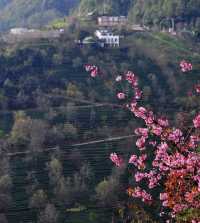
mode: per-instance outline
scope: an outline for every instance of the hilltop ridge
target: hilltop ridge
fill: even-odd
[[[193,29],[200,29],[200,0],[158,0],[144,0],[146,1],[138,0],[59,0],[55,1],[51,0],[34,0],[36,1],[28,0],[0,0],[0,30],[7,30],[13,27],[24,27],[35,28],[42,27],[50,23],[55,19],[62,18],[69,15],[73,8],[73,16],[84,16],[88,13],[94,12],[99,15],[105,14],[114,15],[123,15],[128,16],[130,22],[144,24],[150,26],[159,27],[163,22],[166,26],[169,21],[165,18],[174,18],[176,23],[180,23]]]
[[[35,28],[42,27],[55,19],[68,15],[73,8],[79,3],[79,0],[61,0],[57,1],[49,0],[34,0],[36,1],[28,0],[0,0],[0,30],[7,30],[13,27],[26,27]]]

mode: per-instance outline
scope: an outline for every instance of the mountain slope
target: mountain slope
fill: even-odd
[[[80,10],[83,15],[88,12],[95,10],[100,14],[104,14],[104,13],[108,14],[119,15],[128,15],[130,20],[131,21],[137,23],[145,23],[148,25],[159,25],[161,21],[165,18],[174,18],[182,22],[184,22],[192,26],[200,26],[200,0],[103,0],[105,1],[99,0],[82,0],[80,4]]]
[[[133,20],[140,21],[144,21],[144,19],[146,23],[156,24],[160,22],[163,18],[168,18],[172,17],[178,19],[180,20],[178,21],[184,21],[188,23],[193,22],[195,26],[195,24],[200,16],[200,0],[146,0],[144,1],[140,0],[136,0],[134,1],[134,5],[129,11],[129,17]]]
[[[95,10],[100,14],[109,13],[107,14],[119,15],[119,14],[123,15],[127,15],[127,14],[131,7],[133,0],[82,0],[79,7],[82,14]]]
[[[41,27],[51,22],[53,20],[68,15],[71,10],[77,7],[76,13],[83,15],[89,12],[95,11],[99,14],[125,15],[129,16],[130,21],[137,23],[145,23],[148,25],[159,25],[163,18],[173,17],[193,26],[200,27],[200,0],[129,0],[56,0],[8,0],[0,0],[0,30],[6,30],[12,27],[17,27],[21,26],[28,27]]]
[[[8,29],[12,27],[17,27],[21,26],[26,27],[39,27],[43,26],[47,24],[56,18],[57,18],[68,15],[71,9],[75,7],[79,2],[79,0],[59,0],[57,1],[51,0],[0,0],[0,30],[4,30]]]

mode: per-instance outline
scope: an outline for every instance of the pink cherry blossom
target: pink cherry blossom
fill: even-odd
[[[133,111],[134,115],[137,117],[144,119],[146,119],[147,115],[146,117],[147,111],[144,107],[138,107],[140,108],[135,107],[135,109]]]
[[[133,193],[132,192],[132,197],[137,198],[141,198],[143,202],[148,202],[152,201],[152,196],[146,192],[146,191],[141,189],[140,187],[136,187]]]
[[[200,114],[199,114],[193,119],[193,123],[195,128],[199,128],[200,126]]]
[[[132,164],[136,163],[137,159],[137,156],[136,155],[132,155],[129,160],[129,163],[133,163]]]
[[[125,99],[125,94],[121,92],[117,94],[118,99],[122,100]]]
[[[176,204],[173,209],[174,213],[179,213],[185,209],[187,209],[187,205],[183,204]]]
[[[158,186],[159,182],[161,178],[161,175],[156,172],[158,171],[152,170],[147,174],[145,175],[149,182],[148,185],[149,189],[151,189],[157,186]]]
[[[136,145],[140,150],[143,150],[145,146],[146,139],[147,138],[143,136],[141,137],[138,139],[137,138]]]
[[[188,146],[189,148],[193,148],[193,149],[197,147],[199,142],[200,142],[200,137],[195,135],[191,135],[189,139]]]
[[[138,84],[138,80],[134,73],[130,71],[128,71],[125,75],[125,79],[134,86],[137,86]]]
[[[135,134],[141,136],[145,137],[146,139],[148,136],[148,130],[149,132],[148,128],[139,128],[135,129]]]
[[[96,77],[97,76],[99,71],[98,72],[98,67],[94,65],[86,64],[85,66],[85,70],[88,72],[90,72],[91,77]]]
[[[158,124],[163,127],[168,127],[169,125],[169,121],[165,118],[159,118],[158,120]]]
[[[136,100],[141,99],[142,95],[142,91],[140,89],[136,88],[135,89],[135,98]]]
[[[98,70],[99,69],[95,68],[91,71],[91,74],[90,72],[91,77],[96,77],[98,73]]]
[[[183,59],[180,63],[180,67],[182,71],[183,72],[187,72],[192,70],[193,69],[192,64],[184,60]]]
[[[113,164],[114,162],[117,167],[121,167],[122,166],[124,162],[122,158],[115,153],[111,153],[110,156],[111,162],[112,160]]]
[[[152,125],[152,127],[151,132],[157,136],[160,136],[161,135],[163,130],[162,127],[161,127],[158,125],[154,125],[156,124]]]
[[[140,182],[141,180],[145,178],[146,174],[144,173],[138,172],[135,174],[135,178],[136,182]]]
[[[137,164],[137,166],[139,170],[144,169],[145,169],[146,165],[145,164],[146,158],[147,160],[147,155],[146,154],[142,154],[142,155],[138,157]]]
[[[183,134],[182,131],[179,129],[175,129],[169,134],[168,139],[169,140],[173,141],[175,143],[181,142],[179,141],[184,138],[182,138]]]
[[[198,93],[199,95],[200,91],[200,84],[199,84],[195,86],[196,93]]]
[[[161,201],[169,199],[168,198],[168,197],[167,193],[160,193],[160,199]]]
[[[144,119],[147,126],[150,126],[154,123],[155,119],[153,112],[149,111],[151,112],[148,112],[145,119]]]
[[[88,73],[88,71],[91,71],[92,67],[92,65],[88,64],[85,65],[85,69]]]
[[[147,155],[145,154],[140,155],[142,156],[137,157],[136,155],[132,155],[129,160],[129,164],[133,164],[134,166],[138,168],[138,170],[140,170],[144,169],[146,165],[145,164],[146,158],[147,160]]]

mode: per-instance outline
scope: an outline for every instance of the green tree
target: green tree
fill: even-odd
[[[35,191],[32,196],[30,200],[29,205],[32,208],[39,208],[40,210],[44,208],[45,208],[45,207],[47,203],[47,199],[48,201],[46,193],[43,191],[45,190],[39,189]]]
[[[57,211],[55,206],[53,204],[47,203],[45,208],[42,212],[41,210],[38,220],[38,223],[57,223],[58,221],[58,211]]]

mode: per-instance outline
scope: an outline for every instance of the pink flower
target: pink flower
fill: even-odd
[[[125,99],[125,94],[121,92],[117,94],[118,99],[122,100]]]
[[[168,197],[167,193],[160,193],[160,199],[161,201],[169,199],[168,198]]]
[[[149,112],[147,113],[149,114],[147,114],[145,119],[144,119],[147,126],[151,126],[154,122],[155,118],[153,112],[151,111]]]
[[[151,130],[153,134],[154,134],[158,136],[160,136],[161,135],[163,130],[161,129],[163,128],[157,125],[152,125],[152,130]]]
[[[164,202],[163,200],[162,206],[164,207],[168,207],[168,201],[166,199]]]
[[[139,149],[143,150],[145,146],[146,139],[147,138],[143,136],[141,137],[136,141],[136,145]]]
[[[110,156],[111,162],[112,160],[113,164],[114,162],[117,167],[121,167],[122,166],[124,162],[122,158],[120,157],[115,153],[111,153]]]
[[[136,100],[140,99],[142,95],[142,91],[140,89],[136,88],[135,89],[135,98]]]
[[[183,73],[184,72],[191,71],[193,68],[191,63],[187,62],[184,60],[183,59],[180,63],[180,67]]]
[[[200,126],[200,114],[199,114],[193,119],[193,123],[195,128],[199,128]]]
[[[146,154],[142,154],[142,155],[138,157],[137,164],[137,168],[140,169],[144,169],[146,167],[145,162],[147,158],[147,155]]]
[[[148,174],[146,174],[147,179],[149,180],[149,184],[148,185],[149,189],[151,189],[155,187],[159,184],[159,180],[161,179],[161,175],[156,172],[155,170],[151,170]]]
[[[190,139],[188,144],[189,148],[193,148],[193,149],[197,147],[197,144],[200,140],[200,138],[198,136],[192,135],[191,134]]]
[[[146,139],[148,136],[148,129],[146,128],[138,128],[136,129],[135,130],[135,134],[137,135],[144,136]]]
[[[157,120],[159,125],[163,127],[168,127],[169,125],[169,121],[165,118],[160,118]]]
[[[141,156],[137,157],[136,155],[132,155],[129,160],[129,163],[132,164],[140,170],[145,168],[145,163],[147,156],[146,154],[142,154]]]
[[[134,86],[137,86],[138,84],[137,78],[136,77],[134,73],[130,71],[128,71],[125,75],[125,79]]]
[[[93,69],[90,74],[92,78],[93,77],[96,77],[98,74],[98,68],[97,67]]]
[[[96,77],[98,74],[98,67],[94,65],[86,64],[85,66],[85,70],[88,72],[90,72],[91,77]]]
[[[200,93],[200,84],[199,84],[195,86],[195,89],[198,94]]]
[[[131,155],[130,160],[129,158],[129,163],[132,164],[136,164],[137,162],[136,163],[137,159],[137,156],[135,155]]]
[[[93,68],[93,66],[89,64],[86,64],[85,66],[85,70],[88,72],[92,70]]]
[[[136,182],[140,182],[145,176],[147,174],[138,172],[135,174],[135,178]]]
[[[181,130],[177,129],[176,129],[174,130],[173,131],[173,132],[169,134],[168,139],[169,140],[174,141],[176,143],[180,142],[180,141],[183,137],[182,136],[183,134]]]
[[[133,193],[132,191],[132,197],[137,198],[141,198],[143,202],[147,202],[147,203],[151,201],[152,201],[152,199],[151,195],[146,192],[146,191],[141,189],[140,187],[136,187],[134,191]]]
[[[173,211],[176,213],[179,213],[185,209],[187,209],[187,205],[183,204],[177,204],[173,207]]]
[[[147,111],[144,107],[140,107],[138,108],[136,107],[134,111],[133,111],[135,116],[143,119],[146,119],[146,115]]]

